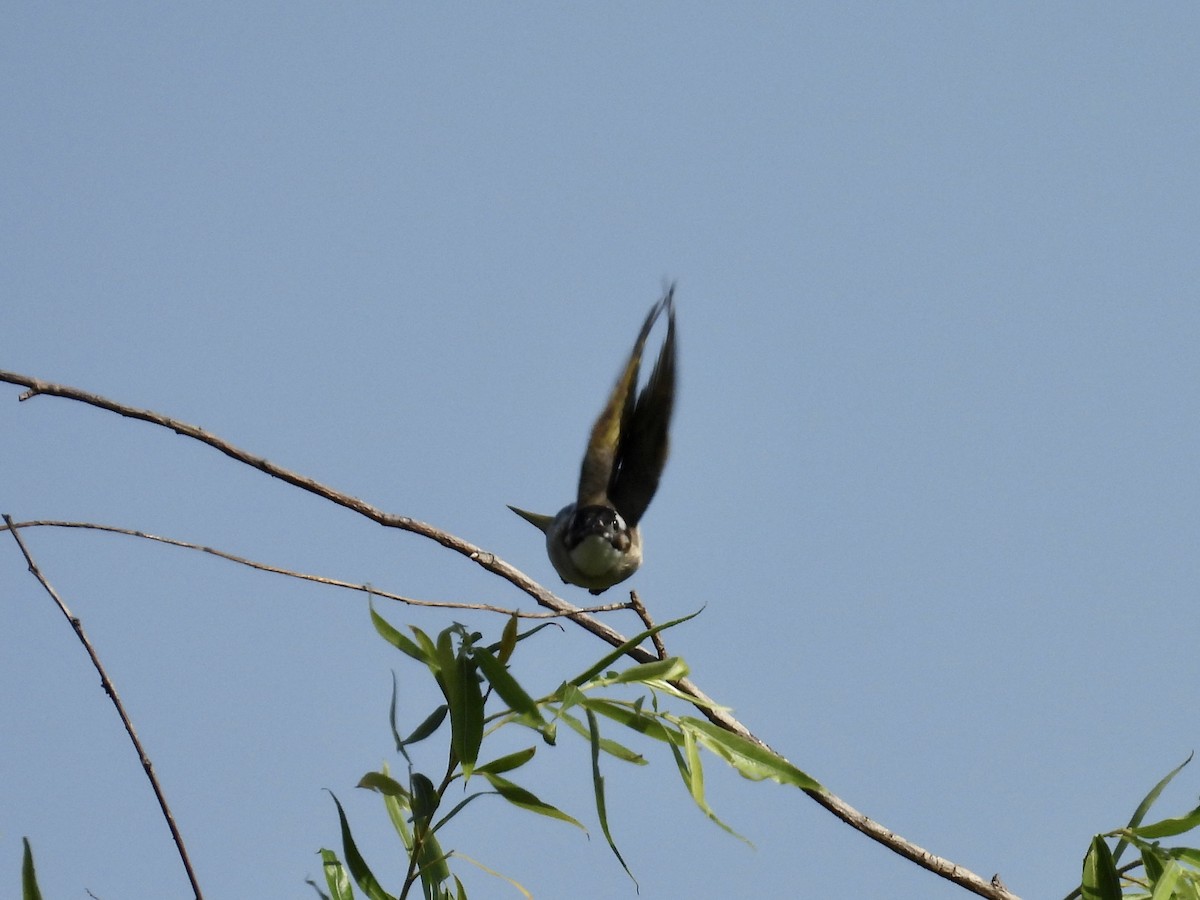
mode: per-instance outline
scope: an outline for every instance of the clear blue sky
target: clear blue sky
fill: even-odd
[[[10,4],[1,36],[0,366],[171,414],[377,505],[452,530],[555,586],[537,534],[504,504],[552,511],[569,499],[587,429],[663,279],[678,278],[681,384],[672,460],[646,521],[647,563],[631,583],[660,620],[706,607],[668,639],[704,689],[831,790],[905,836],[1031,898],[1066,894],[1091,834],[1120,825],[1154,782],[1198,745],[1200,530],[1200,265],[1200,10],[1188,4],[634,4],[466,6],[292,2],[285,4]],[[210,898],[298,898],[339,832],[327,787],[341,796],[369,855],[396,885],[384,811],[355,781],[393,755],[386,715],[392,668],[401,680],[401,713],[418,722],[433,701],[421,673],[374,636],[363,599],[126,538],[41,530],[25,535],[39,562],[94,637],[155,761]],[[427,541],[376,527],[163,430],[51,397],[17,405],[17,389],[0,385],[0,509],[21,519],[66,518],[137,528],[419,597],[528,604],[515,590]],[[16,891],[22,834],[32,838],[47,897],[185,898],[187,887],[146,783],[79,648],[4,535],[0,560],[0,894]],[[726,836],[692,807],[666,757],[645,770],[608,766],[612,828],[647,898],[759,896],[965,897],[838,823],[798,793],[709,769],[712,804],[757,850]],[[539,897],[632,898],[633,890],[594,827],[586,748],[565,739],[531,774],[540,794],[588,822],[592,837],[484,800],[444,842],[521,880]],[[602,651],[587,634],[547,631],[517,664],[521,678],[548,691]],[[1200,789],[1199,767],[1163,798],[1163,814],[1182,812]],[[392,620],[436,630],[452,617],[391,609]],[[478,897],[517,896],[465,868]],[[495,616],[456,616],[494,633]]]

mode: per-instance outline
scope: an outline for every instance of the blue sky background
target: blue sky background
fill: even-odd
[[[701,686],[832,791],[909,839],[1033,898],[1065,895],[1092,833],[1120,826],[1153,783],[1197,746],[1200,382],[1199,9],[1186,4],[483,5],[12,3],[0,39],[4,171],[0,181],[0,366],[173,415],[388,510],[426,520],[479,544],[554,587],[538,535],[504,504],[552,511],[570,498],[586,433],[663,279],[678,278],[681,383],[672,460],[646,521],[647,563],[631,582],[659,620],[706,608],[667,638]],[[393,754],[386,713],[393,668],[412,725],[434,704],[423,674],[374,636],[363,599],[128,538],[40,529],[24,537],[96,643],[152,755],[209,897],[300,897],[339,833],[328,787],[344,801],[367,855],[394,889],[400,869],[381,804],[353,783]],[[514,589],[428,541],[377,527],[163,430],[52,397],[17,404],[18,389],[0,385],[0,509],[17,517],[89,520],[160,533],[286,566],[430,598],[530,606]],[[18,884],[21,835],[31,837],[47,897],[185,898],[187,886],[144,777],[79,647],[6,536],[0,543],[0,884]],[[758,896],[964,896],[842,825],[797,792],[708,769],[712,805],[758,849],[727,837],[692,806],[665,755],[647,769],[607,766],[612,829],[647,898]],[[565,739],[520,780],[590,825],[591,837],[484,799],[456,821],[444,842],[520,880],[539,897],[635,897],[594,823],[586,747]],[[592,637],[548,630],[517,659],[518,676],[547,691],[603,652]],[[437,630],[454,618],[495,634],[498,617],[385,608],[393,621]],[[1193,806],[1200,772],[1187,769],[1161,803],[1164,816]],[[462,866],[476,897],[518,896],[503,884]]]

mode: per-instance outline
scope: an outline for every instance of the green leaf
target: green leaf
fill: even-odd
[[[1171,900],[1175,895],[1175,888],[1183,873],[1183,868],[1172,859],[1156,879],[1152,879],[1153,889],[1150,900]]]
[[[397,751],[401,753],[405,758],[411,767],[413,761],[409,757],[404,747],[404,742],[398,730],[397,723],[398,680],[394,669],[392,672],[392,688],[389,706],[389,722]]]
[[[439,728],[445,719],[450,707],[444,704],[438,706],[410,735],[401,742],[404,747],[428,738]]]
[[[1130,820],[1127,827],[1132,828],[1139,826],[1151,806],[1170,782],[1192,759],[1194,755],[1194,750],[1180,765],[1176,767],[1159,781],[1151,791],[1146,795],[1138,806]],[[1114,864],[1119,861],[1128,844],[1127,840],[1122,839],[1118,843],[1113,854]]]
[[[472,658],[503,701],[515,712],[531,720],[540,731],[546,724],[536,702],[513,677],[504,664],[483,647],[477,647],[472,650]]]
[[[1157,848],[1150,846],[1141,846],[1142,865],[1148,879],[1152,884],[1160,877],[1164,869],[1164,863],[1170,860],[1165,858]]]
[[[486,773],[496,774],[517,769],[534,757],[537,748],[531,747],[508,754],[476,768],[476,772],[481,774]]]
[[[408,823],[408,813],[411,809],[408,797],[402,797],[391,795],[384,795],[384,805],[394,829],[400,838],[406,850],[411,852],[413,845],[413,835]]]
[[[585,697],[583,704],[586,708],[599,713],[633,730],[659,741],[668,743],[681,742],[682,738],[677,730],[673,729],[656,715],[640,711],[636,705],[599,697]]]
[[[477,792],[466,797],[461,801],[435,824],[432,826],[431,831],[435,832],[441,829],[447,823],[462,809],[476,798],[492,794],[494,792]]]
[[[432,896],[439,886],[451,877],[446,855],[442,850],[435,834],[431,831],[426,831],[422,836],[418,852],[418,871],[426,894]]]
[[[614,675],[596,679],[589,684],[596,686],[675,680],[685,677],[689,670],[685,661],[679,657],[670,657],[663,660],[633,665]]]
[[[1081,888],[1083,900],[1121,900],[1122,893],[1119,878],[1111,852],[1101,835],[1097,835],[1093,838],[1089,851],[1084,858]]]
[[[453,667],[454,677],[446,680],[452,685],[448,698],[450,707],[452,749],[457,757],[465,779],[469,779],[477,760],[484,732],[484,699],[473,661],[464,653],[457,658]]]
[[[513,805],[541,815],[567,822],[586,832],[586,828],[572,816],[543,801],[531,792],[496,774],[482,770],[478,772],[490,783],[497,793]]]
[[[336,805],[340,822],[343,846],[343,855],[350,873],[358,887],[372,900],[396,900],[387,893],[378,882],[364,859],[359,852],[352,836],[350,828],[342,806],[336,797],[331,793]]]
[[[1172,848],[1169,852],[1171,856],[1184,862],[1194,867],[1200,868],[1200,849],[1187,847],[1180,848]]]
[[[416,772],[410,776],[411,792],[411,807],[413,812],[414,824],[418,832],[429,824],[440,803],[440,798],[431,780],[422,773]]]
[[[437,677],[440,673],[440,668],[437,649],[432,640],[426,633],[416,626],[410,625],[409,628],[417,642],[422,659]]]
[[[380,615],[375,610],[372,603],[370,607],[371,620],[376,630],[386,641],[412,658],[420,662],[428,663],[429,659],[415,644],[398,631]]]
[[[1178,835],[1188,831],[1200,824],[1200,807],[1197,807],[1182,817],[1164,819],[1152,824],[1138,827],[1132,830],[1140,837],[1151,840]]]
[[[322,848],[320,852],[326,884],[331,893],[330,900],[353,900],[353,890],[348,876],[345,869],[333,851]]]
[[[709,819],[728,833],[752,847],[752,843],[719,818],[706,801],[704,786],[703,767],[694,733],[686,730],[683,732],[684,744],[683,754],[673,743],[671,748],[676,758],[677,766],[695,804]]]
[[[598,724],[595,714],[588,709],[586,713],[591,743],[591,756],[594,794],[597,812],[602,831],[610,848],[639,891],[638,883],[616,846],[609,829],[604,791],[604,780],[599,769],[600,736]]]
[[[624,656],[629,651],[653,635],[687,621],[699,615],[700,610],[689,615],[653,627],[635,636],[606,655],[582,673],[571,680],[571,684],[578,686],[586,683],[605,670],[614,662]]]
[[[689,717],[682,717],[675,720],[682,730],[694,732],[698,741],[731,764],[740,774],[752,780],[770,779],[782,784],[789,784],[804,790],[822,790],[821,785],[778,754],[748,739],[721,728],[708,721]]]
[[[384,793],[383,802],[384,809],[388,811],[388,817],[391,822],[391,827],[396,829],[405,850],[412,852],[413,848],[413,830],[408,827],[408,813],[413,810],[412,794],[406,792],[402,798],[399,794]],[[384,766],[383,773],[388,775],[388,767]]]
[[[22,876],[22,900],[43,900],[37,881],[35,867],[30,843],[27,837],[23,837]]]
[[[610,739],[601,736],[599,739],[600,749],[609,754],[624,761],[640,765],[645,765],[649,762],[640,754]],[[560,711],[558,717],[571,728],[586,739],[591,740],[591,735],[588,729],[582,722],[572,715]],[[593,701],[589,700],[589,705]]]
[[[409,797],[409,792],[403,786],[388,775],[380,772],[369,772],[361,778],[356,787],[372,790],[387,796]]]
[[[452,638],[453,626],[440,632],[436,641],[435,654],[440,672],[454,668],[455,660]]]
[[[519,892],[528,900],[533,900],[533,895],[518,882],[511,878],[491,868],[459,851],[454,851],[450,854],[457,859],[461,859],[476,867],[491,876],[506,882]]]
[[[507,664],[516,648],[519,618],[514,614],[510,617],[503,630],[497,654],[498,661],[502,664]]]

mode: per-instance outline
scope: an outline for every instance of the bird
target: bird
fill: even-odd
[[[510,505],[509,509],[544,532],[549,559],[563,582],[583,587],[595,596],[630,577],[643,562],[643,544],[639,524],[658,487],[668,454],[669,428],[674,405],[676,378],[674,283],[652,307],[643,324],[630,355],[604,407],[593,425],[582,462],[576,499],[553,516],[533,512]],[[645,386],[638,392],[638,378],[644,347],[654,324],[665,312],[667,323],[666,336]]]

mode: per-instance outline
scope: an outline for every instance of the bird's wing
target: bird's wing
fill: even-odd
[[[652,327],[669,296],[652,307],[642,327],[630,356],[603,410],[593,426],[581,467],[577,501],[579,507],[610,504],[609,489],[614,481],[622,436],[635,412],[635,395],[642,352]]]
[[[674,404],[676,377],[676,348],[673,285],[656,307],[655,315],[664,308],[667,313],[667,333],[652,373],[623,424],[616,462],[609,488],[609,499],[631,528],[638,524],[656,491],[667,459],[669,446],[669,428]]]

